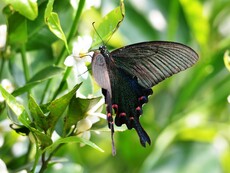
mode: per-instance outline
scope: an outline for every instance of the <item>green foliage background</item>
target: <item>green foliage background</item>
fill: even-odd
[[[198,52],[200,60],[194,67],[171,78],[153,87],[154,94],[150,98],[149,103],[144,106],[144,114],[141,118],[142,123],[152,140],[152,145],[144,148],[140,145],[138,137],[134,130],[115,133],[115,139],[117,154],[114,158],[111,153],[111,141],[109,131],[104,130],[107,123],[103,120],[91,127],[92,135],[90,141],[85,141],[81,138],[71,138],[74,136],[63,136],[68,138],[51,145],[50,136],[54,129],[62,131],[68,128],[59,129],[61,120],[53,119],[57,114],[61,117],[65,109],[71,102],[74,93],[79,87],[83,88],[82,92],[90,93],[98,89],[91,80],[83,82],[82,86],[74,87],[74,82],[65,84],[71,69],[65,69],[63,63],[65,57],[71,53],[71,43],[76,36],[87,34],[95,34],[91,22],[96,22],[97,31],[103,39],[107,40],[117,23],[116,15],[112,14],[107,21],[102,18],[105,14],[119,6],[120,2],[102,0],[100,8],[84,9],[85,0],[80,0],[76,9],[71,6],[69,1],[46,1],[40,0],[36,3],[28,0],[28,4],[16,4],[9,0],[0,1],[1,10],[0,24],[8,23],[8,44],[10,48],[1,53],[0,61],[1,69],[1,79],[8,78],[13,82],[17,89],[12,95],[21,97],[25,110],[34,108],[35,112],[40,113],[40,118],[33,117],[35,125],[33,126],[28,122],[23,108],[18,112],[12,115],[7,107],[14,103],[14,97],[5,93],[8,100],[6,104],[1,103],[0,112],[1,123],[6,119],[10,118],[13,123],[17,124],[16,119],[33,134],[38,141],[31,143],[27,136],[22,137],[13,130],[4,130],[1,125],[0,132],[5,141],[0,150],[0,157],[5,163],[9,171],[16,172],[24,169],[37,171],[43,151],[53,151],[52,147],[66,142],[53,156],[45,172],[91,172],[95,173],[108,172],[112,173],[119,172],[136,172],[147,173],[151,172],[164,173],[187,173],[191,172],[200,173],[207,172],[211,173],[230,172],[230,106],[227,99],[230,94],[230,74],[223,62],[224,53],[230,48],[230,1],[204,0],[146,0],[138,3],[133,0],[124,0],[125,10],[125,17],[118,30],[107,43],[110,50],[132,43],[154,40],[164,40],[180,42],[189,46]],[[162,14],[166,24],[164,29],[160,30],[153,26],[148,14],[156,11]],[[15,156],[11,149],[21,138],[27,138],[23,147],[27,148],[26,152],[20,156]],[[84,105],[94,104],[95,100],[77,100]],[[97,47],[100,40],[97,36],[93,36],[94,40],[93,46]],[[46,113],[48,108],[51,113],[48,118],[44,117],[41,112]],[[89,146],[80,147],[78,142],[82,142]],[[82,111],[80,116],[76,121],[82,118],[86,112]],[[50,123],[53,128],[47,128],[46,121]],[[107,31],[106,25],[113,28]],[[106,26],[100,28],[100,22]],[[47,104],[40,107],[38,103]],[[5,6],[10,3],[15,4],[11,6]],[[24,93],[30,93],[30,98]],[[100,153],[100,148],[105,151]],[[94,132],[100,130],[100,134]],[[39,122],[42,118],[44,122]]]

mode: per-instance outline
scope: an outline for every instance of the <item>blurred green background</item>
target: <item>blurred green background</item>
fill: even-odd
[[[138,42],[154,40],[175,41],[185,44],[195,49],[201,58],[195,66],[168,79],[153,87],[154,94],[149,98],[149,103],[144,106],[144,113],[140,121],[152,140],[152,145],[143,148],[140,144],[137,134],[133,129],[115,133],[115,143],[117,150],[117,154],[114,158],[111,153],[111,141],[109,132],[96,133],[92,130],[91,140],[106,151],[102,153],[87,146],[83,147],[71,143],[61,148],[55,156],[63,161],[48,168],[47,172],[84,172],[101,173],[105,172],[114,173],[120,172],[141,173],[148,173],[152,172],[161,173],[230,173],[230,73],[225,66],[223,61],[224,53],[230,49],[230,1],[224,0],[125,0],[125,17],[118,30],[113,36],[107,45],[112,49]],[[78,34],[83,34],[88,30],[93,30],[90,25],[96,16],[102,16],[119,5],[118,1],[101,0],[98,6],[85,9],[80,20]],[[10,130],[4,130],[1,125],[0,130],[5,142],[0,149],[0,158],[6,162],[9,169],[13,170],[14,166],[6,151],[12,152],[12,146],[16,145],[18,141],[24,141],[21,149],[28,146],[28,142],[22,137]],[[59,15],[63,30],[67,33],[72,13],[73,9],[68,1],[57,1],[55,10]],[[39,50],[44,56],[38,61],[31,60],[31,65],[37,70],[48,63],[52,64],[52,59],[46,59],[45,55],[53,53],[44,46],[51,44],[52,40],[44,41],[40,38],[41,46]],[[30,39],[29,49],[34,50],[37,43],[33,43]],[[3,112],[1,118],[3,123],[6,116]],[[20,156],[26,152],[14,157],[20,162]]]

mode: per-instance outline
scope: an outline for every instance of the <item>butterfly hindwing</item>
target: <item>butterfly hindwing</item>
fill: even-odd
[[[145,147],[146,142],[151,143],[149,136],[147,134],[142,127],[139,121],[139,117],[142,113],[142,105],[148,101],[148,96],[153,93],[151,89],[147,89],[138,84],[137,78],[132,76],[123,70],[118,68],[111,68],[110,75],[111,84],[112,88],[112,106],[114,109],[116,115],[115,122],[116,126],[120,126],[125,123],[128,129],[134,128],[137,132],[139,136],[141,144]]]

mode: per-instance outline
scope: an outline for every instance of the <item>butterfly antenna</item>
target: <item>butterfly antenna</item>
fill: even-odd
[[[100,38],[103,44],[104,46],[105,44],[105,43],[98,32],[97,31],[95,27],[95,22],[93,22],[92,25],[99,38]]]
[[[107,44],[112,37],[113,35],[117,30],[118,29],[121,22],[120,20],[116,26],[116,28],[115,28],[110,36],[105,43],[105,46]]]
[[[110,36],[107,40],[108,41],[104,42],[99,34],[96,29],[94,25],[95,23],[94,21],[92,24],[94,29],[97,34],[101,40],[103,44],[103,45],[107,45],[107,44],[113,35],[117,30],[119,27],[125,16],[124,12],[123,14],[122,6],[120,6],[121,10],[120,8],[122,17],[121,19],[117,24],[115,29],[113,30],[111,35]]]
[[[117,24],[115,29],[114,29],[112,33],[108,39],[105,43],[105,45],[106,45],[113,35],[118,29],[125,16],[123,12],[122,11],[122,7],[119,8],[121,8],[121,12],[122,18]]]

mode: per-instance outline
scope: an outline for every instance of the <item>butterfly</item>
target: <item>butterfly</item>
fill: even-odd
[[[122,124],[126,124],[127,128],[130,129],[134,128],[138,135],[141,143],[145,148],[146,143],[151,144],[150,138],[141,125],[139,119],[142,113],[142,105],[148,102],[148,96],[152,94],[152,87],[167,78],[194,65],[199,59],[198,55],[194,50],[187,46],[176,42],[158,41],[151,41],[149,42],[142,42],[122,47],[111,52],[109,52],[105,45],[100,46],[98,50],[94,52],[92,60],[92,70],[95,80],[102,89],[105,100],[108,125],[111,130],[113,153],[114,155],[116,152],[113,139],[114,129],[114,121],[117,126],[121,126]],[[116,115],[115,118],[115,122],[113,119],[113,110]]]

